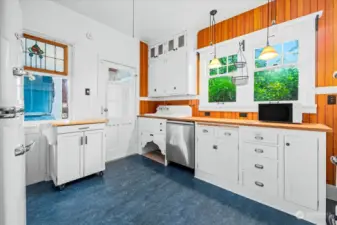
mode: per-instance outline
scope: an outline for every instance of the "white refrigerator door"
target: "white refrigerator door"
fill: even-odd
[[[22,15],[19,0],[0,0],[0,225],[26,225],[26,219],[25,168],[25,154],[16,156],[15,149],[23,146],[24,140],[23,117],[20,115],[13,118],[4,118],[7,109],[13,107],[23,107],[23,96],[22,77],[17,77],[13,76],[13,67],[23,67],[21,57],[22,53],[20,36],[22,33]]]

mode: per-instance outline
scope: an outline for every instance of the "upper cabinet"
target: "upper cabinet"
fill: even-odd
[[[193,51],[188,48],[187,41],[187,33],[182,33],[171,38],[166,41],[150,47],[149,52],[149,97],[183,96],[190,95],[196,95],[196,80],[195,71],[190,68],[195,68],[195,60],[191,60],[191,56]],[[190,61],[194,63],[190,65]]]

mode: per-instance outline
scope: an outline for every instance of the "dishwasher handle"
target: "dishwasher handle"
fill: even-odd
[[[194,125],[194,123],[192,122],[176,121],[167,121],[168,124],[172,124],[185,125]]]

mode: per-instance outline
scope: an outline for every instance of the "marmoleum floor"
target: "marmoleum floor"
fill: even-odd
[[[180,167],[176,166],[165,167],[142,156],[137,155],[116,161],[108,164],[104,177],[93,176],[68,185],[64,191],[60,192],[54,189],[51,182],[35,184],[27,188],[27,215],[28,225],[134,225],[258,225],[302,225],[309,224],[294,217],[201,181],[194,178],[191,172]]]

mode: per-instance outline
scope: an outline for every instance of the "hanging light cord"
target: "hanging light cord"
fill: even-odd
[[[133,0],[133,39],[135,36],[135,0]]]
[[[268,0],[268,17],[267,32],[267,46],[269,46],[270,45],[269,40],[269,29],[270,25],[269,27],[270,23],[269,25],[270,21],[270,0]]]
[[[214,57],[216,57],[216,39],[215,41],[216,37],[216,28],[215,15],[213,15],[213,22],[212,20],[213,24],[213,30],[214,34],[213,38],[214,46]]]

